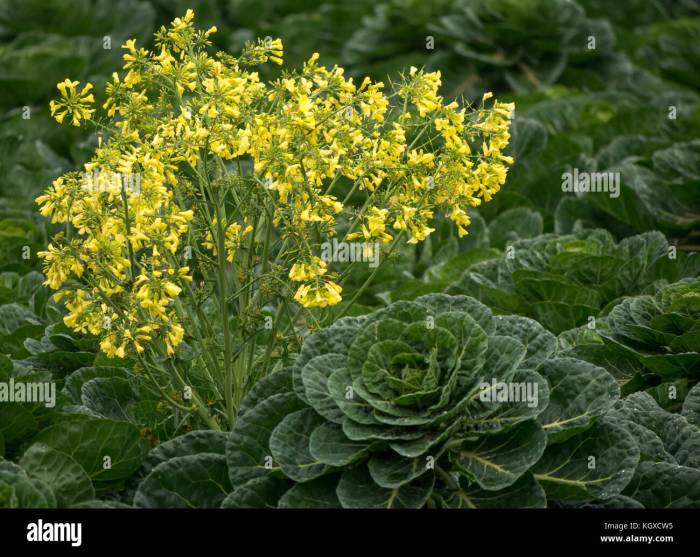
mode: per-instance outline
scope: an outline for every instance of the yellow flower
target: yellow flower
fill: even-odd
[[[73,291],[60,293],[54,296],[55,300],[63,299],[65,307],[68,311],[63,320],[65,325],[78,332],[98,335],[104,332],[105,318],[103,314],[103,309],[99,304],[95,303],[90,294],[80,287]]]
[[[165,340],[167,353],[172,356],[175,352],[175,348],[181,343],[184,338],[184,329],[179,323],[173,322],[169,328]]]
[[[231,264],[235,257],[236,251],[240,246],[242,238],[254,230],[250,224],[243,229],[239,223],[232,223],[226,227],[224,232],[225,242],[226,260]],[[213,255],[218,255],[217,246],[210,231],[208,229],[205,239],[203,243],[204,247],[212,251]],[[217,230],[217,219],[213,218],[213,228]]]
[[[390,234],[386,232],[386,225],[385,221],[389,212],[388,209],[381,209],[373,206],[368,212],[365,222],[361,228],[361,232],[353,232],[346,237],[350,240],[362,237],[367,241],[377,239],[383,243],[390,242],[393,238]]]
[[[54,289],[59,288],[70,276],[81,277],[84,271],[84,267],[80,259],[73,254],[70,245],[58,247],[50,243],[47,251],[42,251],[37,254],[44,260],[44,271],[47,276],[47,280],[43,283]]]
[[[437,91],[441,84],[441,74],[439,71],[426,73],[422,70],[419,70],[415,67],[410,67],[409,78],[400,90],[399,95],[416,106],[420,117],[425,117],[428,113],[439,109],[442,105],[442,97],[438,96]]]
[[[79,126],[81,120],[90,120],[95,110],[91,106],[94,101],[94,96],[90,92],[94,86],[88,82],[79,93],[77,89],[81,82],[66,79],[57,85],[57,87],[62,96],[59,99],[50,101],[50,108],[51,114],[57,122],[62,123],[66,116],[70,117],[72,125]]]
[[[192,9],[188,9],[184,17],[180,18],[175,18],[171,24],[173,32],[179,32],[191,26],[194,16],[194,12]]]
[[[283,44],[281,38],[273,39],[268,38],[264,40],[258,39],[257,44],[248,43],[245,48],[241,56],[241,61],[247,65],[256,65],[271,61],[278,65],[283,65]]]
[[[73,205],[83,194],[82,189],[83,184],[73,175],[66,175],[60,177],[53,181],[46,193],[36,198],[35,202],[40,206],[40,214],[45,217],[51,217],[52,223],[63,222],[70,220],[70,212]]]
[[[281,65],[283,62],[283,45],[282,40],[278,38],[266,44],[267,53],[270,60],[276,64]]]
[[[142,81],[141,69],[146,65],[148,58],[148,51],[143,48],[136,49],[135,39],[130,39],[125,42],[122,48],[129,51],[122,56],[125,63],[123,67],[128,72],[123,81],[127,88],[131,88]]]
[[[288,275],[290,279],[299,282],[307,281],[323,275],[327,272],[327,263],[317,256],[313,256],[308,263],[300,262],[294,263]]]
[[[127,344],[124,340],[119,338],[116,332],[110,332],[102,340],[100,344],[100,348],[108,357],[124,359],[126,355]]]
[[[293,298],[301,305],[308,308],[315,307],[325,307],[335,305],[342,301],[341,293],[342,289],[339,285],[331,281],[317,282],[309,284],[301,285]]]
[[[190,268],[184,267],[177,270],[170,269],[164,273],[161,271],[153,271],[150,275],[147,271],[143,270],[134,283],[134,287],[137,288],[135,295],[142,308],[146,310],[155,318],[166,318],[165,308],[176,298],[181,294],[182,288],[176,284],[175,280],[179,279],[186,280],[192,280],[187,274]]]
[[[455,206],[452,210],[449,217],[456,224],[458,229],[458,234],[460,238],[468,234],[467,228],[471,222],[470,218],[465,211],[458,206]]]

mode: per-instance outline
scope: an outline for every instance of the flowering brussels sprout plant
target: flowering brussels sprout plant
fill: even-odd
[[[42,254],[47,281],[67,308],[65,323],[74,330],[99,336],[101,350],[110,358],[132,358],[174,407],[196,411],[213,428],[234,424],[243,395],[297,344],[303,330],[320,326],[332,316],[327,308],[342,302],[344,272],[337,272],[318,254],[329,238],[383,247],[387,254],[400,242],[419,243],[429,236],[435,212],[445,212],[464,235],[469,224],[467,209],[489,200],[503,185],[511,158],[504,155],[513,105],[490,101],[488,92],[478,107],[462,107],[439,96],[440,73],[411,68],[385,95],[384,84],[365,79],[357,85],[337,66],[328,70],[314,53],[300,70],[283,70],[277,79],[264,83],[255,68],[267,62],[283,65],[283,45],[279,39],[249,43],[238,58],[222,51],[213,56],[207,52],[215,26],[205,31],[193,27],[194,12],[190,11],[155,33],[155,50],[148,50],[131,39],[124,44],[124,74],[114,73],[103,94],[101,112],[93,107],[96,95],[91,87],[68,79],[57,86],[61,96],[50,104],[56,121],[76,125],[92,121],[98,132],[98,146],[83,171],[64,174],[38,200],[42,214],[65,226]],[[359,193],[362,203],[350,203]]]

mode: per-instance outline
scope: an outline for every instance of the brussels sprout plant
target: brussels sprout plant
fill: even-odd
[[[223,506],[265,505],[390,508],[447,507],[545,507],[548,499],[575,500],[605,499],[619,493],[631,478],[640,454],[632,435],[603,415],[617,400],[620,392],[614,379],[606,370],[576,359],[555,357],[556,338],[533,320],[517,316],[493,316],[486,306],[467,296],[429,295],[410,302],[398,302],[365,317],[346,318],[307,338],[294,365],[261,381],[251,392],[225,450],[232,490]]]

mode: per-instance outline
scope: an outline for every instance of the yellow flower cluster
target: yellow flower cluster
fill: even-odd
[[[312,256],[308,263],[301,262],[297,262],[293,264],[288,276],[292,280],[298,282],[305,282],[297,290],[294,298],[297,302],[306,307],[325,307],[334,305],[341,301],[341,297],[342,287],[331,280],[321,278],[327,273],[327,264],[320,257]]]
[[[386,232],[386,220],[389,210],[385,208],[381,209],[377,207],[372,207],[368,212],[364,223],[361,228],[361,232],[356,232],[348,234],[348,239],[351,240],[358,238],[362,238],[367,241],[380,240],[383,244],[392,241],[392,236]]]
[[[215,57],[208,55],[209,37],[217,28],[201,31],[194,28],[194,13],[190,10],[157,33],[153,52],[128,41],[124,45],[124,74],[115,73],[105,89],[104,114],[117,118],[82,174],[74,172],[59,177],[38,200],[43,215],[73,231],[56,237],[42,255],[48,285],[59,290],[69,312],[64,322],[76,330],[101,335],[103,350],[111,357],[139,353],[151,345],[170,355],[184,338],[183,324],[188,318],[180,302],[185,293],[200,298],[232,291],[250,294],[254,277],[222,270],[215,290],[207,286],[207,275],[217,271],[213,256],[224,250],[227,264],[236,269],[242,238],[249,234],[251,250],[259,249],[260,238],[266,238],[262,253],[251,251],[245,259],[256,274],[272,258],[290,268],[288,278],[297,285],[293,300],[305,307],[324,307],[340,303],[342,288],[317,254],[324,239],[337,235],[341,223],[349,238],[388,244],[403,234],[410,244],[425,240],[433,231],[432,222],[437,211],[449,215],[463,236],[469,224],[467,209],[490,199],[504,183],[510,158],[502,154],[509,141],[508,128],[514,106],[497,102],[489,109],[486,94],[477,110],[468,110],[455,102],[445,103],[439,93],[440,73],[411,68],[392,93],[384,94],[384,84],[365,79],[358,85],[339,67],[323,67],[314,53],[299,71],[286,71],[269,83],[262,82],[255,65],[283,62],[283,44],[278,38],[249,43],[238,58],[222,52]],[[58,85],[61,97],[50,105],[58,122],[69,116],[75,125],[92,118],[90,84],[78,92],[78,82],[67,80]],[[331,191],[340,183],[368,199],[361,210],[347,206]],[[275,227],[274,232],[257,234],[257,226]],[[96,177],[86,183],[85,174]]]
[[[153,163],[148,154],[140,150],[129,153],[142,172],[139,191],[129,191],[127,179],[115,170],[126,163],[110,144],[98,149],[101,172],[98,176],[115,175],[117,180],[106,180],[107,187],[102,187],[103,181],[99,179],[87,181],[85,176],[92,176],[93,163],[86,165],[86,172],[82,177],[74,172],[57,179],[45,194],[37,199],[45,216],[50,216],[53,222],[69,223],[78,234],[71,241],[59,234],[41,255],[48,286],[61,290],[57,298],[64,298],[68,313],[64,321],[75,330],[102,336],[101,348],[109,356],[123,356],[131,351],[142,352],[154,332],[164,333],[167,352],[171,354],[183,335],[176,313],[172,312],[171,303],[180,293],[182,281],[190,281],[189,267],[179,265],[175,256],[181,246],[182,237],[188,230],[194,212],[180,209],[172,200],[172,192],[165,187],[166,175],[165,165]]]
[[[429,113],[439,109],[442,105],[442,97],[438,96],[437,92],[441,84],[441,75],[439,71],[430,73],[426,73],[422,70],[419,71],[416,67],[412,66],[409,72],[410,77],[400,89],[399,94],[401,97],[411,102],[416,106],[420,117],[424,117]]]
[[[50,108],[51,114],[59,123],[63,122],[66,116],[70,118],[72,125],[79,126],[81,120],[90,120],[95,110],[91,107],[94,102],[94,96],[90,92],[94,86],[88,82],[78,93],[77,89],[80,83],[69,79],[64,79],[66,80],[56,85],[61,95],[59,99],[50,101]]]
[[[224,236],[225,234],[225,246],[226,260],[231,264],[235,257],[236,251],[240,246],[242,238],[251,232],[253,228],[250,224],[244,228],[239,224],[234,222],[225,227]],[[217,245],[213,236],[211,230],[207,230],[203,244],[205,248],[212,251],[213,255],[218,255]],[[215,217],[213,220],[213,227],[215,230],[218,222]]]

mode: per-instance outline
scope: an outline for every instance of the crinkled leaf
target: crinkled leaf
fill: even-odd
[[[339,354],[325,354],[313,358],[306,363],[301,371],[301,379],[304,389],[305,398],[312,407],[326,419],[341,425],[345,416],[331,396],[328,387],[328,380],[331,374],[338,369],[343,368],[347,357]]]
[[[619,388],[613,377],[604,369],[584,361],[571,358],[554,358],[543,363],[537,371],[547,379],[550,387],[548,408],[537,417],[550,438],[550,442],[563,440],[581,430],[590,426],[594,418],[603,415],[615,402],[619,396]]]
[[[526,355],[526,347],[518,340],[513,337],[494,335],[489,337],[488,346],[483,367],[479,372],[481,379],[487,382],[508,382],[514,374],[523,361]]]
[[[156,466],[139,486],[134,498],[134,506],[144,508],[219,508],[231,489],[225,456],[205,453],[178,457],[166,461]]]
[[[538,365],[548,358],[553,355],[557,347],[557,338],[536,321],[522,316],[510,315],[512,316],[496,316],[494,320],[496,324],[496,334],[514,338],[522,343],[527,348],[526,356],[521,365],[527,368],[536,369]]]
[[[279,499],[279,508],[340,508],[341,506],[336,493],[339,479],[338,475],[328,475],[316,479],[309,482],[296,484],[290,489]]]
[[[82,467],[69,455],[40,443],[36,443],[29,447],[20,460],[20,464],[26,471],[29,476],[40,479],[50,486],[56,498],[58,506],[67,507],[85,501],[95,499],[95,493],[90,478]]]
[[[498,431],[526,420],[537,416],[547,408],[549,403],[549,386],[546,380],[536,372],[528,370],[518,370],[509,383],[505,384],[492,384],[484,383],[478,393],[478,399],[485,398],[492,409],[478,416],[466,418],[465,425],[473,431],[490,432]],[[499,403],[498,399],[502,392],[506,400]],[[492,400],[498,402],[494,409]]]
[[[542,456],[546,443],[546,436],[541,426],[533,420],[519,424],[504,432],[492,435],[485,435],[475,441],[466,441],[456,449],[450,452],[450,458],[453,464],[485,490],[498,490],[512,485]]]
[[[342,427],[331,423],[322,423],[314,429],[309,439],[309,451],[313,458],[323,463],[333,466],[341,467],[350,464],[365,455],[370,446],[367,442],[361,441],[354,441],[348,438],[344,433]]]
[[[687,395],[683,404],[682,414],[688,421],[690,423],[699,428],[700,428],[700,383],[692,388]]]
[[[226,446],[229,435],[226,433],[209,430],[195,430],[166,441],[150,451],[143,463],[141,471],[144,475],[149,473],[155,466],[170,459],[178,457],[206,453],[224,455],[226,451]]]
[[[604,499],[620,493],[630,481],[634,473],[640,457],[639,448],[635,440],[627,430],[613,421],[600,420],[587,430],[569,438],[564,442],[548,446],[541,459],[531,470],[536,478],[543,486],[549,499],[570,500],[583,500]]]
[[[55,508],[57,504],[56,498],[48,484],[41,479],[28,477],[22,469],[12,471],[5,469],[0,469],[0,508],[32,508],[36,509],[49,508]]]
[[[280,499],[290,488],[294,484],[289,479],[276,477],[270,475],[253,478],[238,487],[225,498],[221,504],[221,508],[277,508]]]
[[[429,498],[432,491],[435,479],[433,473],[423,474],[414,481],[392,489],[382,488],[373,481],[366,464],[343,472],[337,488],[337,496],[343,508],[380,508],[384,509],[401,508],[421,508]]]
[[[28,437],[38,429],[38,423],[31,411],[24,406],[18,403],[0,403],[0,432],[6,442],[13,442]]]
[[[126,478],[136,471],[145,457],[146,445],[139,432],[133,425],[125,422],[116,422],[111,420],[87,418],[59,423],[44,430],[35,437],[34,441],[43,443],[72,457],[87,473],[93,481],[98,480],[102,481],[122,479]]]
[[[293,393],[289,392],[271,396],[261,402],[238,418],[235,426],[226,444],[226,455],[228,466],[230,482],[235,488],[254,478],[267,475],[271,470],[279,469],[279,462],[274,461],[270,447],[270,439],[273,431],[285,417],[296,411],[306,408],[302,401]]]
[[[100,416],[117,421],[129,421],[128,406],[137,400],[137,396],[131,387],[127,379],[116,377],[106,378],[102,376],[89,380],[82,384],[81,391],[81,398],[82,404]]]
[[[249,410],[253,408],[259,403],[273,395],[289,392],[293,391],[292,382],[292,368],[285,368],[271,373],[263,378],[254,385],[246,395],[241,405],[239,412],[239,417],[243,415]]]
[[[697,508],[700,504],[700,470],[663,462],[641,462],[638,467],[636,475],[624,493],[641,503],[646,508],[660,509],[665,508]]]
[[[288,477],[299,482],[309,481],[324,474],[329,470],[329,466],[313,456],[310,451],[310,439],[313,432],[316,428],[326,422],[312,408],[306,408],[289,414],[275,427],[270,436],[269,446],[275,463],[279,465],[283,473]]]
[[[416,299],[415,302],[428,308],[428,314],[436,317],[443,313],[454,312],[462,312],[468,314],[489,335],[493,334],[495,330],[495,325],[492,320],[492,312],[488,307],[472,297],[459,295],[455,296],[451,296],[446,294],[430,294]]]
[[[112,366],[96,366],[92,367],[84,367],[77,369],[66,377],[63,393],[67,395],[76,404],[81,402],[81,393],[82,385],[87,382],[98,377],[105,378],[109,378],[114,377],[126,379],[128,376],[128,372],[125,368]]]
[[[404,457],[391,451],[384,451],[373,454],[367,465],[370,475],[376,484],[385,488],[396,488],[412,481],[416,478],[427,472],[432,468],[439,455],[428,455],[411,458]]]
[[[486,490],[479,487],[476,483],[463,487],[458,490],[444,490],[442,496],[445,503],[449,508],[464,508],[468,509],[491,508],[499,509],[508,508],[546,508],[546,493],[530,473],[526,473],[510,486],[500,490]]]

